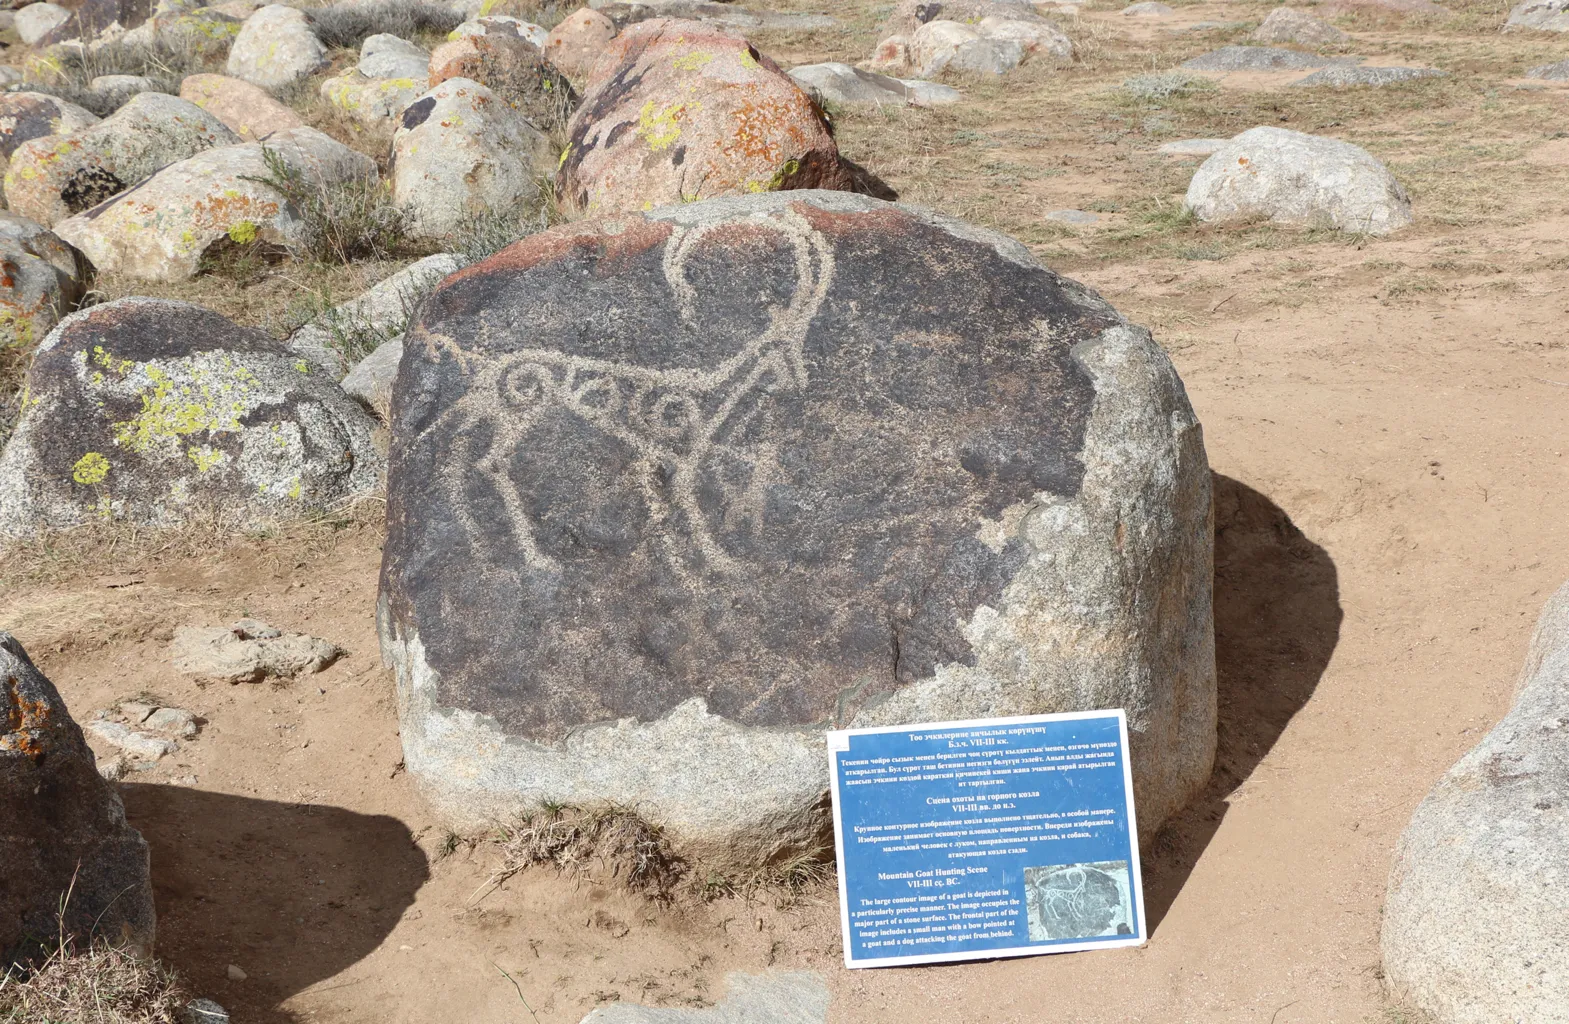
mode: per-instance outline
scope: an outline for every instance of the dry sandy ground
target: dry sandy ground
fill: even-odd
[[[1149,155],[1161,138],[1232,133],[1273,102],[1225,85],[1202,104],[1162,112],[1154,138],[1126,126],[1149,114],[1103,98],[1123,74],[1218,45],[1213,37],[1165,45],[1154,28],[1091,13],[1077,31],[1100,55],[1055,79],[1021,70],[1043,110],[977,85],[974,109],[840,126],[847,148],[905,193],[1022,234],[1054,265],[1089,283],[1167,342],[1203,423],[1217,485],[1216,605],[1222,717],[1220,761],[1210,790],[1145,852],[1152,936],[1143,949],[854,974],[841,969],[833,889],[657,904],[626,892],[593,866],[573,876],[535,868],[493,888],[494,847],[449,846],[402,772],[390,676],[380,665],[373,624],[380,531],[366,525],[164,553],[131,544],[60,543],[56,560],[1,569],[0,621],[20,635],[78,715],[145,690],[202,714],[206,726],[179,754],[121,784],[130,818],[151,840],[163,957],[244,1022],[575,1022],[598,1002],[701,1004],[721,998],[728,970],[820,969],[834,994],[833,1021],[1319,1023],[1411,1020],[1381,992],[1377,935],[1391,847],[1424,792],[1505,710],[1536,612],[1569,571],[1569,207],[1564,199],[1569,93],[1514,91],[1509,83],[1554,46],[1495,35],[1502,8],[1469,9],[1455,29],[1379,27],[1365,38],[1396,54],[1410,37],[1473,78],[1386,100],[1365,93],[1278,100],[1287,119],[1370,145],[1414,186],[1420,223],[1395,239],[1364,240],[1257,229],[1221,232],[1158,221],[1150,205],[1176,201],[1191,169]],[[353,653],[327,672],[282,686],[197,686],[171,671],[163,647],[175,624],[228,622],[245,614],[336,640]],[[1082,233],[1041,227],[1040,212],[1112,195],[1107,226]],[[1260,19],[1264,6],[1211,4],[1182,7],[1183,20]],[[1363,118],[1343,131],[1310,122],[1338,103]],[[867,47],[868,14],[844,49]],[[978,161],[963,132],[991,141]],[[780,39],[778,50],[803,50],[815,41]]]

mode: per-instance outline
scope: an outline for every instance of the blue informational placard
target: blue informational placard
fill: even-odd
[[[852,968],[1027,955],[1142,944],[1145,939],[1144,907],[1125,714],[1115,710],[829,732],[828,736],[845,961]]]

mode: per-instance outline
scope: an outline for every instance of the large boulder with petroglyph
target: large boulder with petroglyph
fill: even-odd
[[[55,687],[35,666],[13,634],[0,632],[0,821],[0,967],[0,976],[15,962],[40,957],[56,949],[62,933],[82,940],[98,938],[151,955],[155,934],[155,918],[147,843],[126,821],[123,805],[113,786],[99,775],[93,754]]]
[[[407,767],[455,825],[479,825],[545,800],[635,807],[699,857],[758,862],[813,848],[827,836],[824,729],[1115,707],[1128,709],[1141,828],[1146,838],[1206,782],[1216,741],[1209,475],[1199,426],[1172,365],[1155,342],[1090,291],[1041,267],[1020,243],[946,217],[838,191],[802,191],[722,199],[572,224],[540,233],[446,279],[409,329],[393,398],[389,520],[379,615],[384,654],[396,668]]]
[[[538,178],[548,167],[548,141],[533,125],[482,84],[457,77],[441,83],[403,110],[392,144],[392,199],[407,216],[411,236],[439,240],[447,237],[467,222],[491,213],[507,213],[539,200]]]
[[[582,101],[568,126],[569,143],[557,177],[558,196],[567,206],[592,213],[626,212],[720,196],[803,188],[850,189],[852,182],[823,116],[807,94],[780,67],[731,31],[694,21],[654,19],[633,25],[616,37],[594,69]]]
[[[128,189],[163,166],[211,148],[238,142],[239,138],[214,115],[183,99],[150,91],[135,96],[110,117],[74,132],[37,138],[21,144],[13,153],[5,175],[5,193],[9,209],[47,226],[92,207]]]
[[[1344,141],[1273,127],[1257,127],[1237,135],[1208,157],[1191,179],[1185,201],[1187,207],[1202,221],[1266,220],[1287,224],[1383,235],[1410,225],[1413,218],[1410,196],[1385,166],[1365,150]]]
[[[240,530],[326,508],[376,487],[382,461],[371,441],[372,421],[331,379],[262,331],[237,326],[213,311],[181,302],[136,298],[106,303],[66,317],[41,345],[29,371],[27,403],[0,458],[0,542],[99,520],[119,520],[155,527],[178,527],[199,516]]]
[[[58,236],[34,222],[8,212],[0,211],[0,347],[27,347],[43,338],[80,294],[80,268],[76,255]]]
[[[86,255],[98,271],[121,273],[137,278],[169,282],[185,280],[197,275],[203,257],[219,245],[260,243],[286,249],[302,248],[310,227],[300,212],[273,183],[282,165],[307,186],[327,192],[352,180],[376,181],[376,162],[314,129],[302,127],[274,133],[264,141],[212,149],[165,167],[136,189],[56,225],[55,232]]]
[[[1569,875],[1569,585],[1550,598],[1539,619],[1511,707],[1503,719],[1441,778],[1417,809],[1396,848],[1382,921],[1384,979],[1394,994],[1431,1014],[1437,1024],[1492,1024],[1509,1021],[1555,1024],[1569,1023],[1569,918],[1564,915],[1562,892]]]
[[[86,109],[49,94],[30,92],[0,93],[0,170],[7,166],[13,152],[21,145],[30,140],[58,134],[69,134],[97,123],[100,119]]]

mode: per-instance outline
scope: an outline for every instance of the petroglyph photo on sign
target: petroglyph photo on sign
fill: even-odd
[[[802,191],[702,202],[542,231],[446,279],[409,329],[394,393],[380,626],[385,653],[399,673],[404,752],[411,771],[454,821],[478,822],[536,800],[621,800],[686,836],[748,833],[774,850],[820,843],[826,823],[820,729],[978,713],[1029,713],[1111,703],[1192,716],[1192,727],[1160,726],[1158,744],[1183,749],[1181,779],[1150,804],[1172,808],[1207,771],[1214,733],[1207,563],[1208,478],[1198,428],[1170,365],[1151,340],[1089,291],[1040,267],[1020,245],[945,217],[840,192]],[[1106,607],[1108,636],[1090,673],[1062,667],[1057,625],[1085,607]],[[1075,570],[1080,555],[1038,553],[1054,539],[1128,567]],[[1156,605],[1186,609],[1137,642],[1117,632],[1155,618]],[[1126,484],[1103,524],[1065,525],[1113,492]],[[1122,699],[1144,678],[1181,680],[1160,697]],[[1121,589],[1154,577],[1169,594]],[[756,805],[739,815],[716,791]]]
[[[1128,863],[1124,861],[1029,867],[1024,872],[1029,937],[1031,941],[1043,941],[1134,934],[1133,907]]]

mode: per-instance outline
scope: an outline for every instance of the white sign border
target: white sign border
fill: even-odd
[[[846,969],[859,969],[1019,957],[1138,946],[1147,942],[1145,901],[1125,708],[929,723],[920,723],[827,731],[827,748],[832,798],[832,809],[843,950]],[[848,752],[850,737],[863,735],[979,728],[1103,718],[1110,716],[1117,719],[1124,766],[1124,784],[1130,841],[1130,885],[1137,887],[1138,895],[1135,905],[1137,927],[1133,936],[1116,939],[959,952],[920,954],[857,960],[852,955],[843,832],[837,764],[838,754]]]

